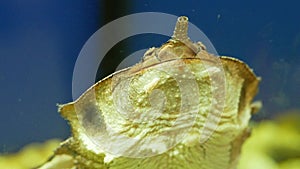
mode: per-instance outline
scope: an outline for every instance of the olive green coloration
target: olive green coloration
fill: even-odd
[[[187,35],[188,17],[179,17],[174,33],[171,39],[159,48],[151,48],[145,53],[142,61],[134,66],[115,73],[98,82],[85,92],[79,99],[74,102],[59,106],[59,111],[72,127],[72,137],[61,144],[51,159],[39,169],[74,168],[100,169],[186,169],[236,169],[242,144],[249,135],[248,123],[254,110],[258,110],[257,105],[251,103],[257,91],[259,79],[246,64],[237,59],[223,56],[218,57],[208,53],[202,43],[193,43]]]

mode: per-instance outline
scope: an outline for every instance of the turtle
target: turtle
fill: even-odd
[[[76,100],[70,103],[59,105],[58,110],[62,117],[66,119],[71,126],[72,136],[61,143],[49,160],[37,168],[44,169],[64,168],[69,169],[154,169],[236,169],[243,143],[249,137],[251,129],[248,125],[252,115],[261,107],[260,102],[254,102],[253,98],[257,93],[260,79],[247,64],[238,59],[227,56],[217,56],[208,52],[205,45],[200,42],[194,43],[188,36],[188,17],[180,15],[176,23],[173,35],[168,41],[158,48],[153,47],[147,50],[139,63],[114,73],[104,78],[93,85]]]

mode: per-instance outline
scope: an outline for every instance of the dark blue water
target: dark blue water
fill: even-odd
[[[104,8],[104,1],[84,0],[72,0],[61,1],[45,0],[40,2],[32,0],[24,1],[13,0],[0,2],[0,118],[0,152],[16,151],[22,146],[31,142],[43,141],[52,138],[67,138],[70,134],[68,125],[57,112],[56,103],[66,103],[72,101],[72,75],[75,62],[82,47],[91,35],[112,18],[139,12],[162,12],[179,16],[185,15],[206,34],[220,54],[236,57],[248,63],[262,79],[258,99],[263,101],[264,107],[257,119],[267,118],[291,109],[300,109],[300,22],[299,3],[285,1],[271,2],[263,2],[256,0],[247,3],[237,2],[200,1],[198,0],[177,2],[173,1],[152,1],[134,0],[125,6],[116,3],[111,10]],[[128,39],[133,46],[129,48],[124,45],[122,51],[129,53],[136,49],[143,47],[159,46],[168,38],[148,35]],[[104,16],[107,11],[111,12],[110,17]]]

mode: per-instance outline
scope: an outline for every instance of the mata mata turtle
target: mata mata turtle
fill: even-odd
[[[84,168],[91,169],[174,169],[235,169],[238,161],[242,144],[249,134],[248,123],[252,113],[258,108],[252,102],[253,98],[257,92],[259,79],[247,65],[238,59],[223,56],[219,57],[207,52],[206,48],[201,42],[193,43],[187,35],[188,23],[188,18],[183,16],[178,18],[172,38],[159,48],[151,48],[145,53],[141,62],[133,66],[114,73],[98,82],[85,92],[80,98],[73,102],[59,106],[59,111],[72,127],[72,137],[63,142],[50,159],[38,168],[45,169],[63,168],[68,169]]]

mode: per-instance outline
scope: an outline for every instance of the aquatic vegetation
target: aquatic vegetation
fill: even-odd
[[[3,169],[31,169],[43,163],[52,155],[54,150],[58,147],[61,141],[62,140],[55,139],[51,140],[46,141],[48,142],[42,143],[33,143],[23,148],[18,152],[13,154],[0,154],[0,168]]]
[[[295,111],[283,112],[281,116],[279,116],[272,120],[268,120],[255,124],[250,138],[246,141],[242,150],[242,155],[240,160],[239,169],[298,169],[300,165],[300,111]]]

